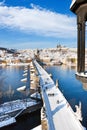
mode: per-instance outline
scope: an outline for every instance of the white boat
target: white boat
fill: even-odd
[[[22,87],[17,88],[17,91],[24,91],[26,88],[26,86],[22,86]]]
[[[21,79],[22,82],[26,82],[27,80],[27,78],[25,78]]]

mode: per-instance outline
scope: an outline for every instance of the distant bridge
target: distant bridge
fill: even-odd
[[[63,129],[68,130],[85,130],[85,127],[84,129],[80,122],[75,115],[72,109],[67,101],[63,95],[60,91],[55,85],[53,81],[45,70],[38,64],[36,60],[33,61],[33,62],[38,72],[40,79],[40,83],[42,96],[45,104],[46,113],[48,121],[48,124],[49,130],[65,130]]]

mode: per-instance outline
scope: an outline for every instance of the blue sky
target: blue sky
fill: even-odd
[[[4,0],[0,0],[0,46],[3,47],[19,49],[38,48],[49,48],[56,47],[57,44],[66,45],[64,46],[71,47],[75,47],[77,46],[76,33],[77,33],[76,28],[77,30],[76,23],[76,16],[71,12],[69,8],[70,8],[71,0]]]

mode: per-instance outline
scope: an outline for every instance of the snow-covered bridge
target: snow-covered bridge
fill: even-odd
[[[56,86],[53,81],[50,77],[48,73],[38,64],[36,60],[33,61],[33,62],[38,72],[38,75],[40,78],[41,93],[42,93],[43,100],[45,104],[46,113],[48,122],[48,126],[49,130],[65,130],[63,129],[68,130],[84,130],[84,129],[80,122],[75,115],[71,107],[63,95],[60,91]]]

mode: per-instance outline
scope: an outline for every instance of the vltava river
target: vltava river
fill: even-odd
[[[23,73],[24,75],[24,66],[7,66],[1,67],[0,65],[0,104],[5,103],[3,102],[11,101],[17,99],[23,99],[27,97],[29,98],[29,94],[30,82],[30,70],[28,70],[28,71],[27,80],[28,78],[27,82],[21,82],[21,78],[22,79],[24,78]],[[16,124],[3,128],[0,129],[5,130],[30,130],[40,124],[40,109],[32,113],[27,113],[24,115],[20,117],[22,118],[18,118]],[[26,84],[26,90],[21,92],[17,91],[17,87],[18,88],[22,86],[25,86]]]
[[[0,104],[7,101],[11,101],[17,99],[21,99],[25,98],[29,96],[30,80],[29,81],[30,77],[30,72],[28,69],[28,76],[27,74],[28,81],[26,82],[21,82],[21,79],[25,77],[23,77],[24,71],[24,66],[7,66],[1,67],[0,65]],[[22,87],[22,86],[26,86],[26,91],[22,92],[22,93],[18,91],[17,92],[17,88]]]
[[[52,66],[46,68],[46,70],[47,72],[52,74],[52,77],[55,83],[57,78],[59,82],[59,88],[63,93],[65,97],[68,101],[72,107],[75,112],[75,105],[80,103],[79,102],[83,103],[82,104],[82,113],[83,119],[82,124],[87,127],[87,87],[86,89],[87,85],[86,83],[84,88],[83,84],[78,80],[77,80],[75,76],[76,71],[73,67],[72,69],[67,67],[59,66]],[[29,97],[30,79],[30,71],[28,71],[28,79],[27,83],[24,83],[20,81],[23,77],[24,66],[19,67],[15,66],[11,66],[1,67],[0,65],[0,104],[4,102],[13,100],[18,99],[22,99],[28,97]],[[22,93],[18,91],[17,90],[18,86],[19,87],[26,85],[27,89],[26,91]],[[20,127],[19,128],[20,130]]]

